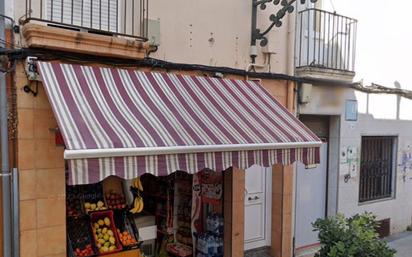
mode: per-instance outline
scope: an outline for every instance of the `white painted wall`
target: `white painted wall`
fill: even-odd
[[[338,169],[329,169],[338,176],[337,211],[346,215],[351,215],[367,211],[372,212],[378,216],[378,219],[391,218],[391,232],[394,233],[404,231],[412,221],[412,171],[411,167],[412,161],[404,165],[402,160],[405,155],[412,153],[412,120],[409,114],[411,109],[407,107],[412,105],[412,101],[404,98],[400,98],[400,118],[397,119],[397,102],[398,97],[393,95],[369,95],[349,89],[343,90],[339,89],[335,90],[328,88],[314,87],[313,94],[313,101],[305,105],[300,106],[300,114],[309,114],[340,115],[340,136],[339,141],[340,149],[348,147],[353,147],[357,149],[357,175],[345,183],[344,177],[348,172],[349,166],[339,162]],[[374,135],[378,136],[393,135],[398,136],[395,190],[393,199],[384,200],[371,203],[365,203],[359,204],[359,176],[361,137],[363,135]],[[345,99],[353,99],[358,101],[359,114],[358,121],[345,121],[345,114],[344,105]],[[339,105],[321,104],[320,99],[325,96],[325,91],[332,95],[336,94],[342,97]],[[336,151],[331,154],[333,158],[340,154]],[[333,204],[333,200],[330,199],[329,204]],[[331,139],[336,140],[336,135]]]

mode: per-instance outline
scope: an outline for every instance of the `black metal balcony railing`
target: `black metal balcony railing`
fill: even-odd
[[[354,71],[356,46],[356,42],[357,20],[355,19],[322,10],[312,8],[301,11],[298,16],[297,33],[296,37],[297,41],[296,44],[297,68],[310,66],[314,67],[344,71]]]
[[[26,0],[25,18],[23,22],[35,21],[44,22],[51,26],[56,26],[69,28],[81,31],[85,31],[102,34],[128,37],[146,41],[148,30],[148,0]]]

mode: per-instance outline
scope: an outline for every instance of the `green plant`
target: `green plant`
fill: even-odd
[[[337,216],[324,219],[319,219],[313,223],[314,230],[319,232],[318,236],[321,244],[321,249],[314,257],[394,257],[396,251],[388,247],[386,242],[379,239],[376,229],[378,224],[374,215],[370,213],[365,213],[360,215],[359,214],[349,218],[345,218],[344,216],[339,214]]]

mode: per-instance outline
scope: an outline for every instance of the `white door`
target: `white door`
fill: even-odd
[[[271,169],[254,165],[246,170],[245,179],[245,233],[244,237],[245,242],[244,249],[247,250],[270,245],[270,234],[271,228],[270,219],[271,207],[270,203],[271,199]]]
[[[313,231],[312,223],[317,219],[325,217],[326,209],[326,196],[327,164],[327,143],[323,143],[320,150],[320,163],[316,168],[308,169],[301,163],[297,163],[296,194],[296,210],[295,233],[295,239],[296,249],[317,244],[318,242],[317,233]]]

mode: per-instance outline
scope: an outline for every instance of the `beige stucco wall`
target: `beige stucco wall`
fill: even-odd
[[[171,1],[149,0],[149,19],[160,21],[160,45],[158,51],[151,54],[151,57],[174,62],[189,63],[245,69],[250,62],[249,51],[251,36],[251,21],[252,1],[226,0],[227,1],[213,0],[208,1],[196,0],[192,1],[180,0]],[[294,25],[295,13],[285,15],[281,29],[274,27],[268,35],[269,43],[267,49],[273,54],[263,54],[259,45],[257,64],[263,64],[270,59],[270,70],[268,64],[263,68],[258,68],[257,71],[269,71],[279,73],[293,73]],[[269,3],[265,11],[258,9],[258,28],[265,30],[269,24],[269,15],[276,12],[279,7]],[[11,12],[13,17],[18,20],[25,15],[26,0],[5,0],[14,2],[14,7]],[[33,16],[40,16],[39,6],[40,0],[32,0]],[[18,40],[18,43],[25,43]],[[135,1],[137,6],[139,1]],[[136,16],[135,21],[139,18]]]
[[[252,1],[229,0],[225,1],[216,0],[206,1],[199,0],[191,1],[179,0],[171,1],[152,0],[150,4],[149,17],[160,21],[161,43],[158,52],[154,53],[153,57],[177,62],[192,63],[198,63],[215,66],[225,66],[243,69],[250,63],[249,50],[251,34],[251,19]],[[277,54],[271,55],[271,72],[287,73],[287,59],[288,45],[294,42],[288,42],[287,32],[288,28],[288,21],[291,17],[287,15],[284,20],[284,25],[280,28],[274,28],[269,35],[269,49]],[[258,11],[259,28],[264,29],[268,26],[268,15],[277,9],[273,4],[268,4],[266,11]],[[265,58],[261,52],[257,63],[263,63]],[[268,71],[267,67],[261,71]]]

